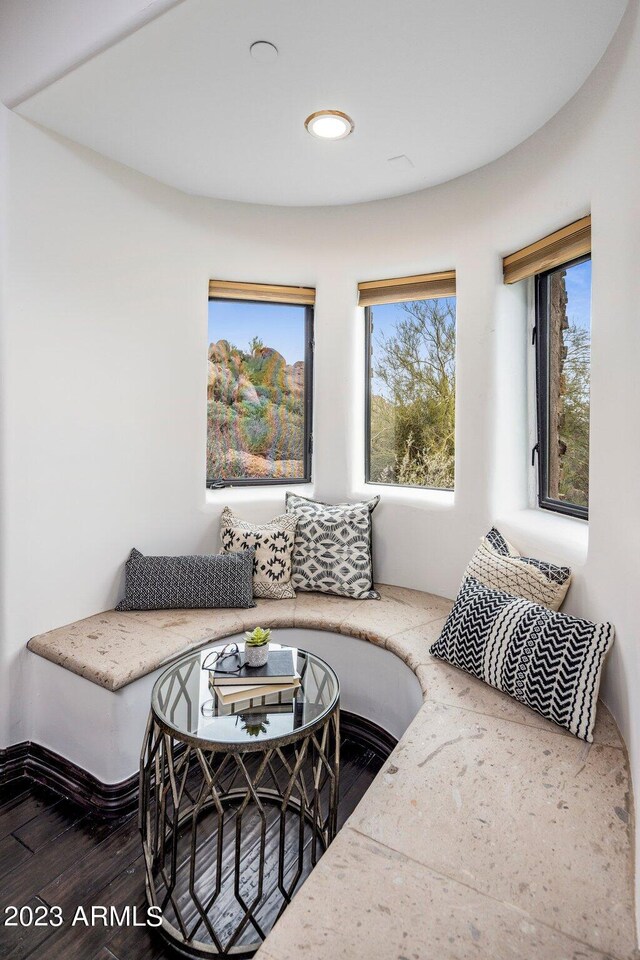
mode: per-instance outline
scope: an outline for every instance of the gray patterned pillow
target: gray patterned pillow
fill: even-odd
[[[295,589],[303,591],[315,591],[361,599],[379,599],[379,595],[373,588],[372,533],[372,512],[379,501],[379,496],[365,502],[331,505],[301,497],[289,492],[285,495],[287,513],[295,515],[298,519],[293,556],[292,582]]]
[[[463,580],[471,576],[488,587],[518,596],[543,605],[553,610],[559,610],[569,587],[572,575],[570,568],[523,556],[493,527],[480,543],[465,572]]]
[[[236,552],[253,548],[255,552],[253,575],[253,591],[255,597],[275,599],[295,598],[295,591],[291,583],[291,563],[297,519],[293,514],[283,514],[264,524],[253,524],[239,518],[229,507],[225,507],[222,513],[220,534],[223,553]]]
[[[240,553],[217,555],[164,557],[158,556],[146,556],[133,548],[126,565],[125,597],[115,608],[120,611],[193,608],[245,608],[254,606],[252,581],[254,553],[251,549]]]
[[[439,638],[430,649],[432,655],[462,669],[530,707],[546,718],[564,727],[581,739],[592,742],[601,672],[605,655],[613,643],[614,629],[610,623],[596,623],[562,614],[512,595],[487,588],[472,577],[464,581]]]

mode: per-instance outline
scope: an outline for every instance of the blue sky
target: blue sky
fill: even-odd
[[[590,329],[591,309],[591,260],[589,259],[568,269],[565,278],[568,297],[567,310],[569,321]],[[393,333],[398,319],[406,316],[400,303],[393,303],[373,306],[373,321],[374,325],[373,340],[375,350],[382,334],[388,337]],[[455,298],[450,299],[455,307]]]
[[[567,314],[569,321],[590,330],[591,306],[591,259],[567,269],[565,280],[568,297]]]
[[[380,355],[380,341],[384,338],[388,338],[394,334],[398,320],[408,318],[402,303],[377,304],[371,308],[373,326],[372,335],[373,354],[372,359],[374,366]],[[385,394],[385,387],[379,379],[374,376],[373,383],[375,392]],[[455,311],[456,298],[441,298],[442,306],[446,307],[449,303]]]
[[[403,308],[402,303],[390,303],[386,304],[375,305],[372,309],[373,319],[373,336],[374,350],[377,345],[382,334],[388,338],[394,331],[398,319],[406,319],[407,315]],[[444,307],[449,303],[455,308],[455,297],[451,298],[442,298],[442,303]]]
[[[240,301],[224,301],[210,300],[209,304],[208,317],[208,329],[209,343],[225,339],[248,353],[250,342],[254,336],[260,337],[266,346],[274,349],[283,355],[288,365],[305,358],[305,307],[266,303],[248,303]]]
[[[274,348],[284,356],[287,363],[291,364],[305,357],[304,307],[265,303],[249,303],[211,300],[209,304],[208,321],[209,342],[226,339],[247,352],[251,339],[255,336],[261,337],[267,346]],[[569,321],[589,329],[591,309],[591,261],[589,260],[568,269],[566,276]],[[374,328],[373,337],[375,347],[381,334],[388,336],[393,332],[398,318],[404,316],[400,303],[376,305],[373,309]]]

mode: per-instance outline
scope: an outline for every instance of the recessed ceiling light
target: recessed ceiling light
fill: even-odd
[[[334,110],[323,110],[311,114],[305,121],[305,127],[310,134],[317,138],[327,140],[337,140],[346,138],[353,132],[354,124],[351,118],[343,112]]]
[[[250,55],[256,60],[263,63],[270,63],[275,61],[278,56],[278,50],[275,45],[267,41],[255,41],[250,48]]]

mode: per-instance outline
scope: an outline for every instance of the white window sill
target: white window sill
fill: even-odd
[[[382,502],[386,501],[397,504],[428,509],[445,510],[453,510],[455,498],[454,491],[390,485],[366,483],[361,486],[350,491],[349,499],[358,500],[369,500],[376,496],[380,496]]]
[[[523,555],[530,555],[571,567],[581,566],[586,562],[588,551],[589,526],[587,521],[540,509],[532,508],[498,517],[495,524],[500,531]]]
[[[312,484],[292,484],[285,481],[274,485],[258,484],[254,485],[230,486],[214,490],[206,489],[206,509],[217,510],[226,505],[242,507],[244,505],[258,504],[277,505],[277,512],[285,513],[285,494],[287,490],[305,497],[313,497],[314,489]]]

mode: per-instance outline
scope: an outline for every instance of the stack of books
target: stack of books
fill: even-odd
[[[269,697],[270,701],[264,708],[277,711],[280,704],[291,706],[293,699],[292,695],[300,684],[300,676],[296,668],[297,658],[297,650],[293,648],[275,648],[269,650],[267,663],[261,667],[242,667],[238,673],[230,674],[212,669],[209,674],[209,687],[215,694],[220,704],[227,705],[243,701],[253,701],[260,698]],[[272,696],[277,694],[285,696]]]

